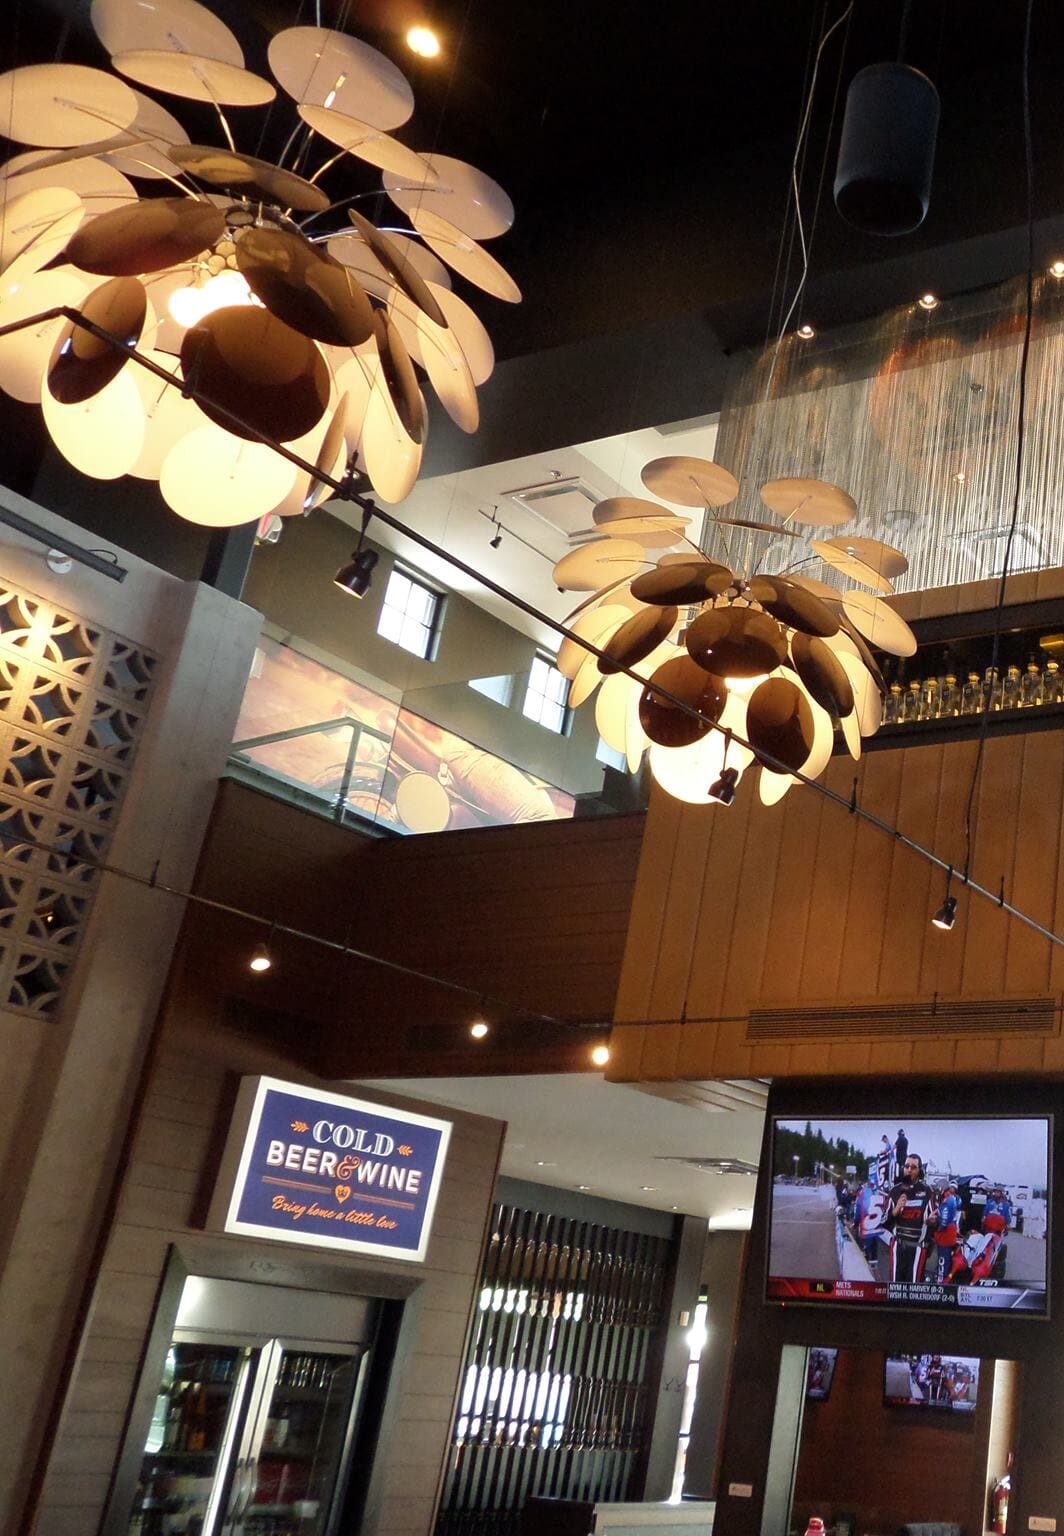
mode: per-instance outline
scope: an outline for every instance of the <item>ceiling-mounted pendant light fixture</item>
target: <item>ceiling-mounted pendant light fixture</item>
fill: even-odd
[[[921,225],[928,211],[941,102],[935,85],[925,74],[899,60],[867,66],[854,77],[847,95],[834,188],[835,205],[845,221],[868,234],[894,236],[910,233]]]

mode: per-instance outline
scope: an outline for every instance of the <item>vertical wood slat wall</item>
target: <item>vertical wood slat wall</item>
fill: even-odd
[[[218,1059],[216,1035],[214,1058],[171,1046],[157,1063],[100,1278],[75,1380],[49,1470],[36,1536],[96,1536],[106,1502],[160,1282],[172,1242],[192,1256],[203,1235],[189,1226],[189,1215],[205,1172],[210,1175],[218,1110],[226,1088],[226,1062]],[[327,1289],[328,1265],[364,1268],[371,1282],[377,1270],[386,1295],[388,1275],[414,1275],[419,1284],[416,1332],[402,1375],[392,1432],[382,1439],[375,1505],[364,1528],[378,1536],[426,1536],[432,1526],[471,1306],[479,1274],[503,1126],[497,1122],[450,1111],[454,1127],[426,1263],[419,1266],[312,1252],[319,1289]],[[254,1260],[247,1278],[299,1285],[298,1266],[308,1260],[308,1251],[282,1244],[258,1244],[232,1237],[210,1239],[242,1250]],[[246,1059],[245,1072],[268,1070],[306,1081],[305,1074]],[[237,1070],[244,1042],[229,1047]]]
[[[954,882],[959,914],[952,933],[934,929],[929,920],[944,891],[944,878],[911,850],[800,786],[775,807],[763,807],[753,782],[745,784],[731,809],[684,807],[655,790],[648,817],[618,998],[610,1074],[620,1080],[866,1073],[1057,1072],[1064,1070],[1059,1014],[1054,1029],[997,1038],[991,1022],[984,1031],[905,1038],[903,1027],[889,1038],[802,1039],[798,1020],[792,1037],[760,1043],[748,1034],[751,1009],[1008,997],[1057,998],[1064,989],[1064,951]],[[995,890],[1004,878],[1005,896],[1055,932],[1064,932],[1064,731],[988,739],[974,811],[972,878]],[[977,744],[969,741],[871,753],[858,764],[835,757],[825,779],[847,801],[855,778],[860,805],[960,867],[964,860],[963,815]]]
[[[650,1336],[661,1323],[669,1246],[665,1238],[607,1227],[589,1221],[499,1204],[496,1208],[481,1283],[480,1304],[470,1336],[437,1536],[512,1536],[528,1498],[549,1497],[584,1500],[622,1500],[630,1493],[637,1461],[650,1430],[646,1382]]]

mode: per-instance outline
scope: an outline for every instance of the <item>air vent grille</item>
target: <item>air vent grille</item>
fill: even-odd
[[[821,1038],[869,1038],[950,1035],[1056,1034],[1058,1027],[1058,1002],[1051,998],[940,1001],[906,1004],[876,1004],[846,1008],[830,1007],[752,1010],[748,1018],[747,1039],[752,1042]]]

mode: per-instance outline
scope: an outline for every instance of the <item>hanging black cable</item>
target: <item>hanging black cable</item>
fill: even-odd
[[[990,670],[990,690],[994,688],[999,667],[1000,645],[1008,576],[1014,540],[1018,524],[1023,481],[1028,371],[1033,320],[1034,246],[1034,173],[1029,83],[1031,34],[1034,0],[1026,0],[1021,69],[1021,89],[1026,191],[1026,259],[1025,320],[1019,373],[1012,505],[995,610]],[[973,807],[983,765],[988,724],[992,701],[991,693],[987,691],[984,700],[976,753],[964,814],[964,850],[963,881],[969,884],[973,836]]]

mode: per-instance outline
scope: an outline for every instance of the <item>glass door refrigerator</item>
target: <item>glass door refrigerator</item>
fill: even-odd
[[[339,1518],[366,1345],[285,1339],[216,1338],[180,1326],[174,1331],[143,1455],[128,1527],[129,1536],[334,1536]]]

